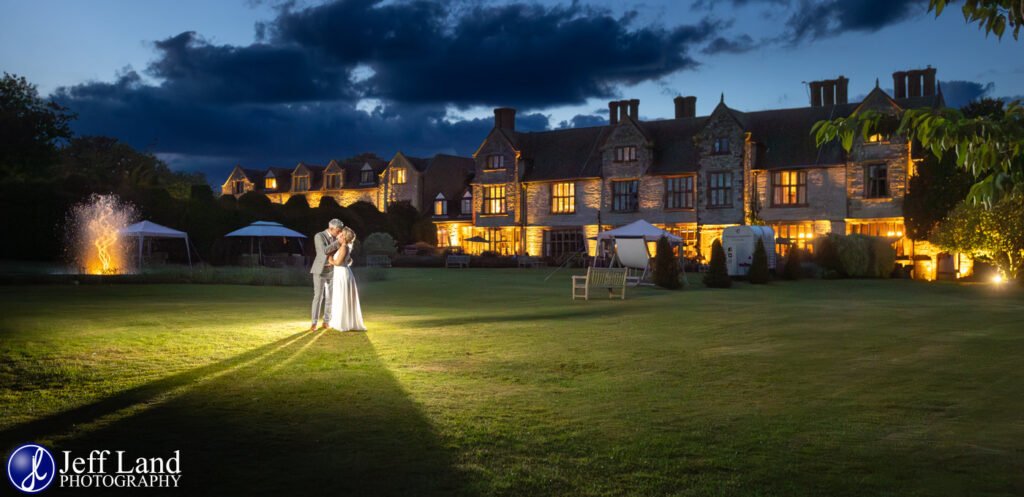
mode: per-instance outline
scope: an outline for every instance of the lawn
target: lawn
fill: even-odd
[[[118,449],[150,458],[181,450],[183,491],[161,495],[473,495],[801,496],[1022,495],[1024,491],[1024,302],[1021,292],[984,285],[926,284],[907,281],[800,281],[758,287],[742,284],[731,290],[631,291],[626,301],[571,302],[565,272],[545,282],[546,270],[395,270],[387,281],[360,281],[368,333],[306,332],[310,289],[300,288],[198,285],[0,286],[0,442],[5,453],[22,442],[38,441],[60,450]],[[138,491],[107,491],[104,495],[138,495]]]

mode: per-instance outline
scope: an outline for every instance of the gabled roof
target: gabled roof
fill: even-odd
[[[572,128],[540,132],[517,133],[518,140],[521,145],[521,157],[525,160],[526,166],[524,181],[540,181],[587,177],[598,177],[601,173],[601,160],[600,147],[611,130],[610,126]]]
[[[653,162],[648,172],[652,174],[667,174],[687,172],[694,172],[698,169],[699,161],[699,149],[695,142],[695,137],[707,123],[708,117],[688,118],[644,122],[643,125],[654,146],[653,153]]]
[[[468,215],[472,213],[461,213],[461,199],[468,187],[475,170],[475,161],[471,158],[442,154],[438,154],[429,160],[424,177],[423,205],[424,209],[432,209],[433,203],[438,194],[442,194],[448,202],[448,217],[458,217],[463,214]]]
[[[277,188],[273,190],[266,190],[268,192],[281,192],[290,191],[291,187],[291,182],[292,170],[286,168],[274,167],[269,167],[265,173],[265,177],[269,177],[272,175],[277,181]],[[264,189],[265,183],[260,185],[260,189]]]
[[[343,188],[348,189],[371,188],[376,187],[379,183],[379,175],[387,168],[388,162],[373,154],[362,154],[348,159],[336,160],[339,167],[343,172]],[[361,173],[365,165],[368,165],[373,173],[371,183],[361,183]]]

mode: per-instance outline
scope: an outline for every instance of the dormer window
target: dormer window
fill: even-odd
[[[461,200],[461,210],[460,208],[462,214],[470,214],[472,211],[472,194],[468,189],[463,196]]]
[[[725,137],[716,137],[713,142],[712,153],[715,154],[728,154],[730,150],[730,142],[729,138]]]
[[[403,167],[396,167],[392,168],[391,175],[391,184],[406,184],[406,169]]]
[[[309,190],[310,180],[309,175],[298,175],[293,178],[293,190],[297,192],[304,192]]]
[[[499,154],[492,154],[487,157],[486,166],[487,169],[505,169],[504,156]]]
[[[614,162],[631,162],[637,160],[637,146],[622,146],[615,148],[615,155]]]
[[[234,195],[239,195],[244,194],[246,189],[245,184],[245,180],[236,180],[232,182],[232,190]]]
[[[364,164],[361,170],[360,183],[365,185],[375,183],[373,178],[374,174],[372,169],[368,164]]]
[[[441,192],[435,197],[434,204],[434,216],[439,217],[444,217],[448,215],[448,203],[445,197]]]
[[[342,187],[342,175],[339,173],[326,173],[325,176],[325,188],[328,190],[340,190]]]
[[[277,179],[272,176],[270,177],[265,178],[265,189],[270,190],[278,189],[277,188]]]

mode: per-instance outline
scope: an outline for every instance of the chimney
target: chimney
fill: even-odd
[[[907,73],[903,71],[898,71],[893,73],[894,93],[894,98],[906,98],[906,79]]]
[[[609,124],[615,126],[618,122],[618,102],[614,101],[610,101],[608,104],[609,110]]]
[[[686,117],[685,107],[686,103],[683,96],[678,96],[673,99],[675,111],[675,119]]]
[[[811,107],[818,107],[822,106],[822,82],[818,81],[813,81],[809,83],[810,91],[810,103]]]
[[[848,103],[848,84],[849,80],[841,75],[835,80],[836,84],[836,95],[835,97],[837,105],[846,104]]]
[[[625,120],[628,115],[629,100],[618,100],[619,118],[620,122],[621,121]]]
[[[823,106],[833,106],[835,103],[835,80],[822,80],[823,90]]]
[[[678,119],[695,117],[696,113],[696,96],[679,96],[674,98],[675,108],[675,118]]]
[[[908,82],[907,97],[921,97],[921,87],[922,71],[918,70],[913,70],[911,71],[907,71]]]
[[[515,116],[516,110],[513,108],[494,108],[495,122],[495,126],[496,128],[514,131],[515,127]]]
[[[936,90],[936,69],[929,66],[923,71],[924,80],[923,95],[926,96],[931,96],[935,94]]]
[[[634,120],[638,120],[638,115],[639,99],[630,99],[629,102],[629,111],[630,117],[634,119]]]

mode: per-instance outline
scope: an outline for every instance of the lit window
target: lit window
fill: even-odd
[[[682,176],[684,177],[665,178],[665,192],[664,207],[667,209],[692,209],[694,206],[694,176]]]
[[[680,237],[683,241],[684,256],[691,259],[697,257],[697,232],[696,225],[690,224],[692,225],[684,225],[666,226],[665,230],[674,235]],[[676,253],[677,257],[680,254]]]
[[[448,215],[448,203],[443,194],[439,193],[435,198],[434,203],[434,216],[438,216],[440,217]]]
[[[625,181],[612,181],[612,194],[613,200],[612,211],[617,212],[634,212],[638,210],[638,190],[639,180],[629,180]]]
[[[304,192],[309,190],[309,175],[301,175],[299,176],[295,176],[293,182],[293,190],[297,192]]]
[[[870,198],[884,198],[890,196],[888,185],[888,170],[886,164],[874,164],[866,167],[865,197]]]
[[[722,173],[712,173],[708,174],[708,205],[713,208],[732,207],[732,177],[731,173],[724,172]]]
[[[504,169],[505,166],[504,161],[504,156],[499,154],[488,155],[486,165],[488,169]]]
[[[504,185],[498,185],[496,186],[483,186],[483,214],[506,214],[506,198]]]
[[[615,154],[615,162],[631,162],[637,160],[637,146],[622,146],[620,147],[616,147],[614,152]]]
[[[265,178],[265,189],[271,190],[277,188],[277,183],[276,178],[272,177],[267,177],[269,178]]]
[[[783,257],[787,255],[791,247],[795,247],[808,252],[813,252],[813,246],[812,242],[814,237],[813,223],[780,223],[771,225],[777,240],[776,247],[776,252]]]
[[[713,154],[725,154],[729,153],[730,149],[730,142],[729,138],[725,137],[716,137],[713,142]]]
[[[889,143],[889,138],[881,133],[876,133],[869,136],[867,140],[868,143]]]
[[[772,203],[775,206],[794,206],[807,204],[807,175],[806,171],[777,171],[772,173],[772,186],[773,190]]]
[[[560,182],[551,184],[551,214],[570,214],[575,212],[575,203],[574,182]]]
[[[402,167],[392,168],[391,183],[394,184],[406,184],[406,169]]]
[[[572,228],[568,229],[556,229],[543,231],[543,256],[550,257],[561,260],[567,256],[586,251],[586,243],[584,234],[582,230],[578,228]]]
[[[365,185],[374,183],[374,174],[372,168],[366,163],[361,170],[360,183]]]
[[[470,214],[472,211],[472,194],[468,189],[463,196],[461,200],[461,214]]]
[[[331,190],[336,190],[341,189],[342,185],[342,175],[338,173],[325,174],[325,181],[326,189]]]
[[[892,245],[896,251],[898,257],[905,255],[903,239],[905,231],[904,224],[899,222],[882,222],[873,222],[853,223],[847,224],[849,234],[860,234],[885,238],[893,239],[894,241]]]

